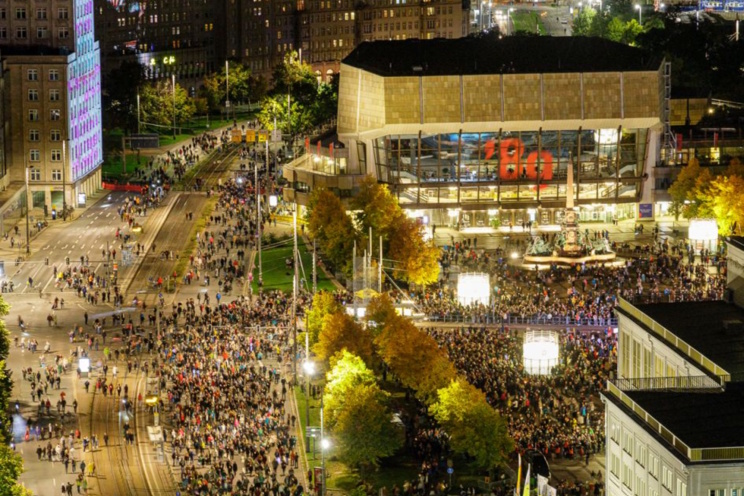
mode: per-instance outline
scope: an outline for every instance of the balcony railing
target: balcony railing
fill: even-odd
[[[653,377],[625,379],[616,379],[613,381],[622,391],[643,390],[666,390],[685,391],[690,390],[699,391],[704,390],[721,391],[725,386],[709,376],[703,375],[698,376]]]

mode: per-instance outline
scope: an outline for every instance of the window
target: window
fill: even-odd
[[[726,496],[726,490],[724,489],[710,489],[709,492],[708,496]],[[732,491],[732,496],[733,496],[733,491],[737,491],[735,490]]]
[[[39,99],[39,93],[37,89],[29,89],[28,92],[28,100],[31,101],[38,101]]]
[[[61,39],[65,39],[69,38],[69,28],[65,27],[62,27],[58,29],[58,38]]]
[[[56,89],[51,89],[49,95],[49,100],[52,101],[59,101],[60,99],[60,90]]]
[[[0,39],[7,39],[7,28],[3,26],[1,27],[0,28]]]
[[[48,37],[48,29],[45,27],[37,27],[37,39],[44,39]]]
[[[40,159],[41,155],[39,150],[37,149],[31,149],[29,153],[29,160],[33,162],[37,162],[41,160]]]
[[[25,20],[26,18],[26,9],[22,7],[18,7],[20,8],[16,8],[16,19],[19,20]]]
[[[53,169],[51,172],[51,177],[52,181],[62,181],[62,170],[60,169]]]
[[[645,467],[647,462],[646,463],[646,458],[647,450],[646,445],[639,444],[637,447],[636,452],[636,461],[641,467]]]
[[[30,170],[30,181],[41,181],[41,170],[38,168],[32,167]]]
[[[68,19],[69,17],[69,13],[67,8],[66,7],[64,8],[59,8],[58,11],[58,19]]]
[[[659,476],[659,460],[657,456],[652,453],[649,453],[648,460],[648,471],[650,475],[654,478],[658,480]]]
[[[38,81],[38,70],[36,69],[28,69],[27,72],[27,80],[30,81]]]
[[[62,160],[62,151],[59,149],[53,149],[51,152],[51,161],[56,162],[58,162]]]
[[[53,69],[49,71],[49,81],[59,81],[59,70]]]
[[[29,141],[35,142],[40,140],[40,132],[37,130],[33,129],[29,131]]]
[[[662,486],[671,492],[673,488],[673,471],[666,466],[664,464],[662,467],[662,481],[661,479]]]
[[[4,8],[0,8],[0,20],[5,20],[7,17],[6,13],[6,9],[3,7]]]
[[[50,120],[55,121],[61,120],[60,119],[61,113],[59,109],[51,109],[50,112]]]
[[[27,28],[24,26],[18,26],[20,27],[16,27],[16,38],[19,39],[26,39],[27,37]]]
[[[610,471],[615,477],[619,477],[620,471],[620,462],[619,458],[616,453],[611,453],[610,470]]]
[[[53,129],[50,133],[50,141],[56,142],[61,141],[61,131],[57,129]]]
[[[686,482],[683,481],[678,478],[676,481],[676,491],[675,495],[678,496],[686,496],[687,494],[687,486]]]
[[[630,454],[632,457],[634,446],[634,438],[632,432],[626,431],[623,437],[623,450]]]
[[[37,20],[46,20],[47,18],[47,9],[45,8],[37,8],[36,15]]]
[[[28,118],[29,121],[38,121],[39,119],[39,114],[37,109],[29,109]]]

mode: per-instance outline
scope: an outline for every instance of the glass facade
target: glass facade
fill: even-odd
[[[574,171],[574,188],[572,194],[577,205],[610,204],[638,201],[644,170],[647,136],[647,129],[600,129],[548,131],[462,133],[427,135],[392,135],[376,139],[373,143],[373,155],[379,180],[389,185],[403,207],[424,209],[461,207],[473,210],[499,208],[558,207],[566,203],[568,166],[572,164]],[[539,218],[528,219],[526,215],[524,221],[541,222]]]

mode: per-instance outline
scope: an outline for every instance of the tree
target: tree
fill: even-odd
[[[283,132],[288,134],[305,132],[313,126],[313,110],[311,106],[302,104],[296,101],[291,103],[291,107],[289,111],[287,109],[288,99],[284,96],[278,95],[264,98],[261,103],[261,109],[257,118],[264,129],[273,130],[275,126]]]
[[[396,277],[414,284],[423,286],[434,283],[438,280],[440,271],[438,249],[431,240],[425,241],[423,235],[423,228],[416,219],[412,219],[402,215],[397,220],[390,235],[389,255],[395,262],[394,273]]]
[[[317,95],[317,91],[318,81],[310,65],[300,61],[297,51],[291,51],[284,55],[283,63],[278,65],[274,68],[273,77],[274,87],[272,92],[276,95],[289,95],[291,99],[305,105],[310,106]]]
[[[514,448],[513,440],[508,436],[506,423],[500,416],[487,402],[484,394],[461,378],[449,382],[449,385],[437,391],[437,401],[431,406],[430,411],[434,417],[450,436],[450,444],[455,452],[472,456],[480,469],[492,469],[506,462],[509,454]]]
[[[705,217],[711,217],[716,219],[719,231],[723,235],[731,235],[741,231],[744,224],[744,180],[741,176],[735,175],[728,176],[722,175],[716,177],[706,185],[704,189],[699,189],[698,196],[700,202],[699,215]]]
[[[309,333],[309,340],[311,345],[317,343],[319,335],[323,327],[325,319],[330,315],[343,311],[342,305],[336,301],[335,296],[331,292],[322,290],[316,293],[313,297],[311,308],[307,313],[307,330]]]
[[[322,188],[316,188],[312,194],[308,206],[307,220],[310,237],[317,241],[318,245],[326,257],[339,269],[347,274],[351,274],[352,256],[353,248],[357,235],[350,217],[345,213],[345,209],[338,197],[329,190]]]
[[[626,23],[622,41],[627,44],[631,44],[635,43],[636,38],[643,32],[643,26],[634,18]]]
[[[261,100],[265,96],[267,89],[266,81],[261,77],[253,75],[250,69],[235,61],[229,61],[229,68],[226,73],[224,66],[221,71],[209,75],[204,78],[201,93],[207,100],[209,108],[213,110],[221,107],[226,102],[226,91],[229,91],[228,99],[234,104]],[[226,75],[229,76],[226,84]]]
[[[369,468],[378,468],[380,459],[393,455],[403,444],[403,430],[398,424],[393,422],[392,413],[387,405],[389,398],[389,394],[383,391],[375,384],[364,384],[356,388],[345,400],[343,409],[338,413],[335,427],[332,431],[338,445],[338,457],[349,466],[359,468],[363,480],[365,471]]]
[[[6,368],[7,359],[10,351],[10,344],[9,333],[5,324],[5,317],[9,314],[10,307],[4,299],[0,297],[0,444],[5,445],[11,440],[10,436],[11,428],[10,420],[8,416],[8,407],[13,388],[12,372]]]
[[[23,472],[23,461],[20,455],[15,452],[4,442],[0,444],[0,496],[30,496],[31,492],[24,487],[17,483],[19,478]]]
[[[399,317],[390,321],[375,339],[378,352],[389,368],[400,380],[403,385],[415,391],[417,397],[426,402],[433,398],[437,390],[445,386],[456,377],[456,371],[446,355],[438,346],[434,338],[418,329],[409,318]]]
[[[123,127],[127,129],[136,130],[137,120],[136,100],[138,91],[143,80],[143,67],[137,61],[123,61],[119,67],[113,70],[107,75],[103,75],[103,82],[105,86],[103,119],[106,119],[105,127]]]
[[[686,166],[681,169],[675,180],[669,188],[668,191],[672,200],[672,211],[677,218],[680,213],[684,213],[688,209],[688,205],[695,200],[696,182],[703,172],[698,160],[692,156]]]
[[[591,7],[578,8],[580,9],[574,20],[572,26],[573,36],[589,36],[593,19],[597,12]]]
[[[330,358],[330,368],[326,376],[326,383],[323,396],[324,406],[326,414],[325,420],[330,427],[335,426],[337,415],[344,408],[347,397],[352,395],[356,389],[362,386],[375,384],[375,377],[373,373],[366,365],[363,359],[347,350],[342,350]]]
[[[172,81],[163,80],[142,87],[140,99],[142,121],[148,123],[166,127],[173,127],[174,111],[174,99]],[[185,89],[176,83],[175,88],[175,110],[176,124],[182,124],[192,119],[195,112],[194,102],[189,98]]]
[[[399,318],[396,312],[395,308],[391,299],[386,292],[372,298],[367,305],[364,319],[372,329],[373,334],[378,334],[395,319]]]
[[[617,17],[612,17],[607,25],[606,32],[606,38],[612,41],[617,42],[621,42],[624,36],[625,32],[625,24]]]
[[[313,350],[321,361],[327,361],[338,352],[346,350],[362,358],[368,366],[372,366],[374,348],[372,338],[369,332],[351,316],[342,310],[324,317],[322,329]]]
[[[364,237],[372,227],[373,236],[379,236],[388,237],[392,226],[404,215],[397,202],[387,186],[378,182],[373,176],[366,176],[360,183],[359,190],[351,202],[351,209],[356,211],[355,219]]]
[[[313,102],[311,109],[313,124],[316,125],[329,121],[335,118],[337,114],[338,101],[339,77],[336,73],[330,83],[322,83],[318,85],[317,95]]]

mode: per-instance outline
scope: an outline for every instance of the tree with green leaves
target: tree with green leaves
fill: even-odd
[[[323,398],[326,415],[326,424],[332,432],[334,443],[337,447],[336,452],[341,460],[349,466],[360,469],[363,478],[365,469],[378,467],[380,459],[393,455],[403,445],[403,431],[393,421],[392,413],[388,407],[389,395],[377,386],[374,375],[366,366],[363,359],[345,350],[331,358],[331,368],[327,375],[327,382]]]
[[[176,126],[182,125],[193,118],[196,108],[194,103],[183,87],[176,83],[175,88],[175,99],[173,86],[171,80],[163,80],[142,86],[140,96],[141,116],[143,123],[154,124],[168,128],[173,126],[174,116],[174,103],[175,109]]]
[[[209,75],[204,78],[200,92],[206,100],[210,110],[215,110],[224,106],[226,100],[230,101],[233,105],[260,101],[267,93],[267,84],[264,78],[254,75],[246,66],[234,61],[228,61],[229,68],[222,67],[221,71]],[[230,91],[226,98],[226,91]]]
[[[17,482],[24,470],[22,457],[10,448],[4,441],[0,446],[0,496],[31,496],[31,492]]]
[[[343,311],[343,307],[336,299],[333,293],[323,290],[316,293],[313,297],[311,308],[307,312],[307,330],[309,333],[309,341],[311,346],[315,345],[322,330],[326,318],[331,315]]]
[[[572,26],[572,33],[576,36],[587,36],[591,35],[591,28],[593,20],[597,12],[592,7],[584,7],[580,8],[573,21]]]
[[[514,448],[514,441],[508,436],[506,421],[486,402],[485,394],[459,377],[437,391],[437,400],[430,408],[430,412],[449,435],[451,447],[456,453],[471,456],[478,468],[486,470],[493,469],[507,462],[510,454]]]
[[[381,390],[376,384],[359,386],[345,399],[344,407],[337,416],[336,424],[332,432],[338,447],[337,452],[340,459],[349,466],[359,469],[363,480],[367,471],[379,467],[380,460],[393,455],[403,445],[404,437],[404,431],[401,425],[394,422],[391,410],[388,406],[389,394]]]
[[[375,384],[375,375],[367,366],[362,358],[344,349],[331,357],[329,361],[330,367],[326,377],[326,381],[323,398],[326,417],[325,418],[326,424],[331,428],[335,426],[337,416],[344,407],[347,397],[353,394],[356,389],[362,386]]]
[[[134,131],[137,129],[137,117],[136,98],[144,77],[142,65],[135,61],[123,61],[120,66],[114,69],[108,74],[103,74],[103,81],[105,88],[103,95],[104,112],[102,114],[105,128],[120,127]]]

